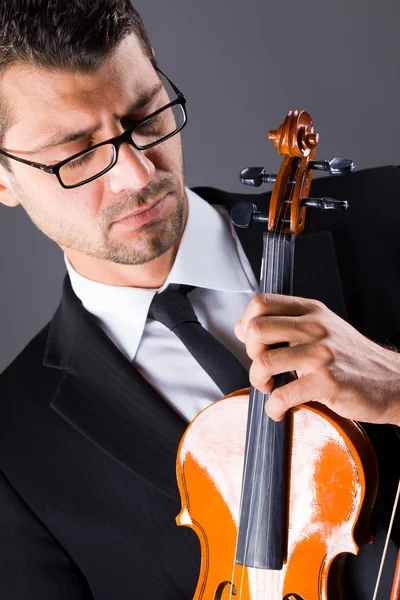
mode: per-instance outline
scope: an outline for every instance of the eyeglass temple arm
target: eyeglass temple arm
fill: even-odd
[[[155,67],[155,70],[162,74],[169,83],[173,89],[175,93],[179,96],[183,96],[183,94],[177,87],[162,70],[157,67]]]

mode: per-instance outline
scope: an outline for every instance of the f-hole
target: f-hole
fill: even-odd
[[[237,589],[235,585],[229,581],[225,581],[221,583],[220,583],[217,588],[214,595],[214,599],[212,600],[222,600],[222,594],[224,590],[229,585],[232,589],[231,594],[233,595],[237,595]]]

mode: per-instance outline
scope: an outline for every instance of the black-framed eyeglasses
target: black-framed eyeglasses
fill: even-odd
[[[0,149],[0,154],[17,161],[51,174],[56,175],[61,186],[66,189],[75,188],[90,182],[106,173],[116,164],[121,143],[127,142],[139,151],[147,150],[169,139],[180,131],[187,124],[186,98],[175,85],[159,68],[155,69],[164,76],[177,96],[177,98],[127,129],[120,135],[97,144],[66,159],[56,164],[51,166],[22,159]]]

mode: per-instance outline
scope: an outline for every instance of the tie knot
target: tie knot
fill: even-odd
[[[194,289],[194,286],[179,284],[170,284],[164,291],[155,295],[151,304],[148,315],[149,318],[159,321],[171,330],[183,323],[198,323],[198,320],[187,295],[190,291]]]

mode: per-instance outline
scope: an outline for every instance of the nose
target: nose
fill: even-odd
[[[125,143],[120,146],[118,158],[117,162],[107,175],[109,176],[109,185],[113,193],[117,194],[127,189],[132,189],[139,190],[145,187],[151,180],[155,171],[155,167],[153,163],[144,153]]]

